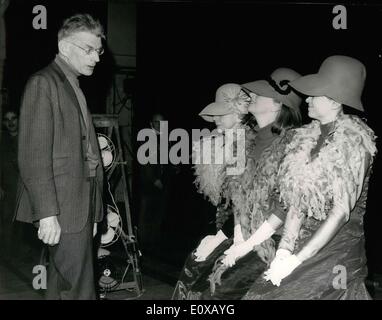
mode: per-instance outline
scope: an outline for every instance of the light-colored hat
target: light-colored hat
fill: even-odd
[[[232,83],[228,83],[221,86],[217,89],[215,98],[215,102],[211,103],[204,108],[199,114],[205,121],[213,122],[213,116],[219,116],[228,114],[232,113],[243,114],[249,113],[248,112],[249,97],[242,91],[242,87],[238,84]]]
[[[302,93],[309,96],[326,96],[340,103],[361,111],[365,111],[361,101],[361,97],[366,77],[366,68],[360,61],[351,57],[337,55],[326,58],[320,67],[318,73],[304,76],[290,83],[293,88]]]
[[[301,75],[295,71],[291,69],[287,68],[278,68],[271,74],[269,80],[260,80],[243,84],[242,87],[247,89],[252,92],[260,96],[268,97],[273,98],[278,101],[291,108],[295,109],[299,109],[302,99],[294,92],[291,89],[288,85],[289,82],[301,77]]]

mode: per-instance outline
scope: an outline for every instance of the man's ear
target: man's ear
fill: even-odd
[[[59,54],[60,52],[63,56],[67,56],[69,51],[69,47],[67,42],[62,40],[61,39],[58,43],[58,44]]]

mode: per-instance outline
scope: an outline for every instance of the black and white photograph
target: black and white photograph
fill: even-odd
[[[327,2],[323,1],[143,0],[0,0],[0,245],[0,300],[121,300],[146,301],[141,313],[153,317],[185,317],[215,315],[238,316],[238,300],[382,300],[382,264],[379,197],[382,181],[380,150],[380,79],[382,72],[382,4],[372,1]],[[191,304],[179,305],[175,300],[192,300]]]

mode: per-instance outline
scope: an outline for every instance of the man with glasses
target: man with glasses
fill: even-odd
[[[96,232],[97,223],[101,221],[103,216],[102,201],[103,179],[103,169],[95,131],[85,98],[78,81],[80,75],[91,76],[103,52],[102,40],[105,36],[100,22],[87,14],[77,14],[65,20],[58,34],[58,53],[52,63],[32,76],[27,83],[23,96],[20,117],[18,156],[18,162],[22,181],[21,185],[17,210],[17,220],[33,223],[38,229],[38,238],[48,245],[49,257],[49,265],[46,298],[51,299],[96,299],[93,265],[93,237]]]

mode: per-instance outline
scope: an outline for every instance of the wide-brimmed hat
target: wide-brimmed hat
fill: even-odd
[[[232,83],[228,83],[219,87],[216,92],[215,98],[215,102],[211,103],[204,108],[199,114],[205,120],[210,122],[214,121],[213,116],[220,116],[232,113],[243,114],[249,113],[248,112],[249,97],[242,91],[242,87],[238,84]]]
[[[265,80],[260,80],[243,84],[242,83],[242,87],[260,96],[268,97],[273,98],[278,101],[289,107],[294,109],[298,109],[301,103],[302,99],[296,93],[292,91],[288,84],[289,82],[301,77],[301,75],[295,71],[289,68],[278,68],[271,74],[269,79]]]
[[[359,60],[346,56],[337,55],[326,58],[321,65],[317,74],[312,74],[304,76],[290,83],[291,86],[298,91],[308,96],[325,96],[330,98],[339,103],[343,104],[361,111],[364,111],[363,105],[361,101],[361,97],[366,77],[366,68]]]

